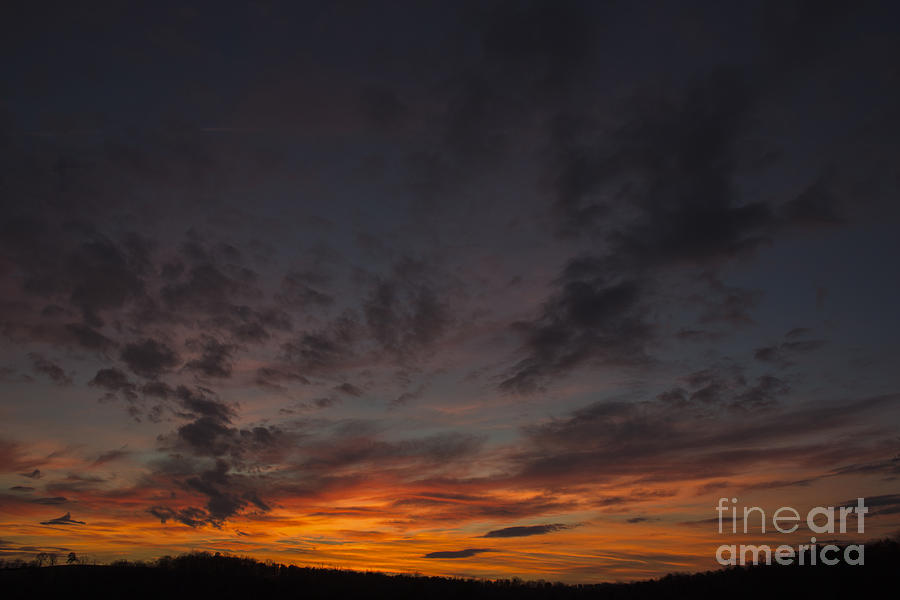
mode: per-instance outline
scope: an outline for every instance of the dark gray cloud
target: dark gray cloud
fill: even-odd
[[[292,271],[283,276],[281,284],[281,289],[275,296],[278,301],[292,307],[303,308],[319,306],[324,307],[331,306],[335,301],[334,297],[322,290],[329,283],[330,279],[328,275],[322,272],[314,271]]]
[[[42,525],[85,525],[85,522],[76,520],[71,518],[71,515],[68,511],[65,515],[46,521],[41,522]]]
[[[483,446],[484,440],[481,436],[459,432],[450,432],[390,442],[382,440],[371,429],[371,424],[363,422],[357,423],[349,422],[336,427],[329,436],[311,440],[301,448],[306,458],[298,465],[301,472],[319,475],[326,474],[337,469],[353,466],[359,467],[368,465],[372,468],[403,467],[427,470],[450,466],[455,461],[475,458]]]
[[[527,536],[542,535],[571,528],[571,525],[561,524],[544,524],[546,525],[523,526],[514,526],[491,531],[481,537],[492,538],[527,537]]]
[[[276,335],[291,331],[293,327],[291,315],[277,308],[261,306],[257,308],[246,305],[231,305],[226,307],[219,307],[214,315],[201,321],[201,325],[206,328],[215,328],[232,337],[235,341],[247,344],[260,344]]]
[[[560,285],[561,289],[544,304],[541,317],[530,323],[520,323],[516,326],[525,339],[524,349],[527,356],[515,365],[511,374],[500,383],[501,389],[523,393],[536,391],[547,379],[558,376],[578,366],[593,361],[606,364],[623,365],[641,364],[648,360],[644,345],[652,338],[652,325],[646,321],[641,308],[641,284],[634,281],[610,282],[601,276],[590,262],[579,259],[570,263]]]
[[[423,556],[425,558],[468,558],[481,553],[490,552],[494,550],[488,549],[471,548],[457,551],[439,551],[428,553]]]
[[[434,492],[426,494],[401,498],[394,502],[393,506],[412,516],[420,515],[430,520],[450,523],[471,520],[505,520],[530,518],[546,514],[555,514],[582,509],[585,506],[576,501],[564,500],[549,494],[539,494],[529,497],[515,500],[483,494],[465,494],[446,492]],[[434,484],[442,484],[449,489],[459,489],[465,483],[457,481],[444,481],[436,480]]]
[[[682,379],[688,388],[673,388],[658,395],[657,399],[675,408],[688,408],[708,410],[723,408],[734,410],[759,410],[774,407],[780,398],[789,393],[791,387],[787,382],[772,375],[760,375],[753,384],[747,380],[741,368],[728,364],[716,366],[689,374]]]
[[[754,352],[754,358],[759,361],[773,364],[783,368],[793,365],[802,356],[815,352],[826,345],[828,341],[819,339],[801,340],[795,339],[804,335],[803,330],[793,330],[785,336],[789,340],[774,345],[757,348]]]
[[[124,448],[121,448],[108,451],[102,453],[94,460],[93,465],[96,466],[100,466],[129,457],[128,456],[132,453]]]
[[[355,345],[361,337],[361,327],[355,315],[350,311],[335,318],[323,329],[305,332],[282,345],[285,360],[292,365],[298,376],[303,376],[330,371],[340,366],[356,354]]]
[[[56,497],[48,497],[36,498],[29,500],[29,502],[38,503],[36,504],[53,505],[63,504],[68,501],[67,498],[58,496]]]
[[[732,406],[739,409],[756,411],[762,409],[768,408],[777,403],[779,398],[788,394],[791,388],[787,382],[771,375],[765,375],[758,378],[755,384],[748,387],[736,395]]]
[[[121,370],[114,368],[105,368],[99,370],[91,380],[89,385],[101,388],[113,393],[120,392],[128,398],[136,398],[136,385],[128,379],[128,376]]]
[[[208,523],[209,517],[204,510],[196,508],[188,508],[176,510],[163,506],[155,506],[148,509],[147,512],[159,519],[161,523],[165,523],[170,520],[175,520],[190,527],[200,527]]]
[[[72,384],[72,378],[65,372],[63,368],[40,354],[36,353],[29,353],[28,356],[31,359],[34,372],[44,375],[54,383],[58,385],[64,386]]]
[[[286,389],[283,384],[290,382],[296,382],[302,384],[309,384],[310,382],[307,378],[297,373],[292,372],[287,369],[271,367],[262,367],[257,370],[256,374],[255,383],[261,387],[283,391]]]
[[[831,473],[835,475],[860,474],[877,474],[884,475],[888,481],[900,476],[900,454],[889,458],[877,457],[873,460],[860,461],[834,468]]]
[[[214,377],[223,378],[230,377],[232,372],[232,356],[236,349],[234,345],[223,343],[211,336],[205,335],[188,343],[188,348],[201,351],[201,357],[186,362],[185,367],[207,377]]]
[[[511,481],[549,486],[562,486],[585,481],[600,483],[631,477],[639,481],[658,482],[727,477],[778,458],[770,452],[771,441],[801,431],[808,435],[842,431],[885,408],[894,395],[865,398],[846,402],[777,410],[710,413],[703,407],[673,406],[664,400],[653,402],[599,402],[578,410],[564,418],[525,428],[529,442],[516,460],[521,467]],[[779,455],[782,460],[816,465],[824,471],[845,466],[848,459],[870,459],[880,454],[877,440],[887,443],[890,434],[884,430],[868,439],[859,439],[837,451],[815,439],[802,439],[793,444],[790,452]],[[686,425],[701,417],[709,426],[699,430]],[[639,495],[629,501],[640,501]]]
[[[798,327],[792,329],[785,333],[785,338],[789,339],[793,339],[799,337],[805,337],[812,333],[811,329],[803,327]]]
[[[704,283],[699,286],[704,288],[703,293],[695,296],[691,300],[703,308],[698,318],[698,322],[703,325],[718,323],[725,323],[737,326],[752,324],[751,312],[759,303],[764,294],[758,290],[750,290],[726,285],[712,273],[706,272],[701,277]]]
[[[567,221],[581,230],[597,227],[595,220],[584,218],[584,201],[608,189],[611,196],[621,195],[638,210],[635,218],[612,230],[610,240],[623,259],[644,266],[700,261],[704,263],[743,252],[763,242],[765,230],[775,222],[770,209],[764,204],[738,205],[733,180],[738,168],[738,143],[756,101],[751,73],[722,67],[698,78],[683,93],[648,90],[632,99],[625,113],[629,115],[610,138],[594,130],[594,138],[586,136],[578,122],[559,122],[556,135],[558,180],[567,184],[559,193],[558,203]]]
[[[240,451],[240,447],[234,447],[236,429],[227,427],[224,423],[213,417],[206,416],[179,427],[177,433],[179,442],[195,453],[201,456],[217,456],[226,454],[232,451]]]
[[[184,482],[184,486],[207,496],[208,500],[206,508],[208,522],[215,525],[232,516],[252,502],[261,510],[268,511],[269,507],[254,495],[246,493],[242,495],[235,493],[236,486],[234,480],[227,473],[229,466],[225,461],[218,460],[214,469],[204,471],[199,476],[187,478]]]
[[[781,218],[792,226],[810,228],[845,225],[847,220],[843,213],[845,212],[842,199],[836,194],[826,177],[822,177],[814,182],[805,190],[794,198],[785,203],[781,208]]]
[[[350,396],[358,397],[363,395],[365,391],[347,382],[345,382],[333,388],[334,390]]]
[[[192,390],[185,386],[179,386],[170,392],[171,397],[177,399],[181,406],[190,416],[204,418],[208,418],[221,423],[230,423],[236,413],[232,407],[218,400],[210,390],[198,387]]]
[[[735,364],[724,363],[688,374],[682,380],[686,387],[675,387],[659,394],[656,399],[674,408],[712,410],[724,408],[737,411],[760,410],[774,407],[780,399],[788,394],[791,388],[788,382],[769,374],[758,376],[754,382],[748,381],[742,368]]]
[[[213,526],[220,527],[224,521],[242,511],[249,506],[266,513],[270,508],[258,496],[252,481],[245,476],[231,473],[232,467],[227,460],[217,459],[213,468],[201,470],[193,474],[176,478],[175,483],[186,491],[206,497],[206,505],[202,507],[191,506],[183,507],[160,505],[150,507],[148,511],[164,523],[171,518],[191,527]]]
[[[161,296],[171,310],[203,311],[210,315],[226,310],[231,306],[229,302],[258,297],[259,292],[255,285],[257,276],[254,272],[244,267],[232,266],[221,268],[213,264],[201,264],[192,267],[175,281],[165,285],[161,291]]]
[[[646,346],[655,336],[648,314],[654,278],[661,269],[686,266],[706,267],[753,250],[766,240],[777,221],[766,204],[739,204],[733,184],[738,169],[737,144],[754,103],[754,94],[747,73],[728,69],[716,71],[697,81],[680,97],[668,98],[651,93],[634,99],[627,111],[630,116],[611,137],[582,127],[578,119],[559,119],[554,139],[558,206],[565,229],[605,239],[609,254],[592,253],[569,260],[558,280],[557,289],[545,304],[541,314],[531,323],[519,325],[526,338],[525,357],[501,384],[501,388],[523,392],[536,390],[540,383],[587,363],[636,364],[647,360]],[[747,320],[746,311],[755,304],[754,292],[726,288],[712,273],[706,275],[708,287],[721,298],[714,304],[710,299],[700,322]],[[616,197],[631,208],[629,218],[594,220],[608,210],[592,200],[599,196]]]
[[[60,224],[52,220],[20,213],[12,215],[6,214],[0,227],[10,235],[4,234],[5,248],[23,271],[22,290],[29,295],[52,300],[61,299],[80,312],[84,325],[88,327],[97,327],[103,324],[102,313],[120,308],[127,302],[143,296],[145,289],[144,278],[149,267],[149,255],[152,245],[147,239],[136,233],[125,234],[118,240],[113,240],[97,230],[94,225],[81,221],[76,221]]]
[[[113,341],[89,326],[82,323],[70,323],[65,325],[66,330],[72,337],[77,344],[86,349],[101,352],[105,352],[111,349],[115,345]]]
[[[172,519],[192,527],[209,526],[220,527],[225,520],[246,509],[267,512],[271,509],[261,497],[264,479],[255,474],[260,467],[283,459],[283,453],[293,444],[293,437],[278,428],[258,426],[242,429],[230,425],[236,414],[233,407],[221,401],[209,390],[202,388],[189,389],[185,386],[164,390],[164,397],[177,403],[173,410],[177,417],[191,419],[169,434],[159,438],[164,448],[174,452],[167,459],[157,464],[156,475],[183,489],[206,497],[206,507],[156,505],[147,510],[163,522]]]
[[[28,375],[18,373],[16,369],[9,367],[0,367],[0,382],[5,383],[28,382],[33,381],[33,378]]]
[[[574,2],[540,2],[512,3],[498,2],[464,11],[464,27],[474,39],[474,53],[460,53],[448,67],[438,101],[442,109],[429,139],[431,143],[415,152],[412,167],[416,175],[413,187],[426,202],[431,201],[502,165],[519,150],[517,132],[529,130],[537,120],[545,119],[545,111],[566,105],[583,80],[591,55],[602,36],[605,7]]]
[[[450,310],[431,281],[430,266],[420,261],[402,260],[394,266],[392,277],[375,281],[361,308],[372,337],[387,351],[403,356],[426,349],[442,335],[451,322]]]
[[[900,494],[888,494],[865,497],[864,501],[865,506],[870,508],[872,515],[887,515],[900,514]],[[838,506],[856,506],[858,503],[858,499],[854,499],[835,504]]]
[[[399,126],[408,114],[409,108],[398,96],[396,92],[383,86],[377,85],[368,85],[360,91],[360,108],[363,114],[371,123],[380,128],[390,129]]]
[[[149,338],[140,341],[128,344],[122,349],[120,357],[130,370],[136,374],[149,379],[154,379],[179,365],[180,359],[177,353],[163,342]]]

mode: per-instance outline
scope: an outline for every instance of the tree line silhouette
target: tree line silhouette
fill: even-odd
[[[779,597],[847,598],[859,594],[889,593],[896,588],[897,571],[900,566],[900,538],[866,543],[866,565],[804,566],[758,566],[734,567],[694,574],[671,574],[657,579],[628,583],[570,584],[512,579],[490,580],[392,574],[294,566],[222,554],[193,553],[146,562],[117,561],[107,565],[84,564],[71,552],[63,565],[56,559],[36,556],[33,561],[12,560],[0,563],[0,594],[3,598],[86,597],[193,599],[263,598],[332,599],[409,599],[440,600],[445,598],[484,599],[567,599],[760,598],[764,595]]]

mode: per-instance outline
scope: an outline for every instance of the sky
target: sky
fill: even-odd
[[[0,559],[73,552],[91,561],[144,560],[193,550],[226,552],[292,564],[473,577],[515,577],[573,582],[621,581],[716,568],[715,549],[727,539],[764,540],[772,534],[719,535],[715,521],[719,498],[738,498],[737,506],[810,508],[868,501],[866,524],[834,539],[867,540],[900,532],[900,279],[900,189],[900,41],[892,2],[640,2],[83,2],[6,4],[1,12],[0,127]],[[807,543],[810,530],[776,539]]]

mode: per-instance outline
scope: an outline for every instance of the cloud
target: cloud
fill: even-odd
[[[34,380],[31,376],[24,374],[17,374],[17,370],[10,367],[0,367],[0,383],[18,383],[20,382],[29,383]]]
[[[785,336],[794,341],[786,341],[776,345],[757,348],[754,352],[754,358],[759,361],[774,364],[782,368],[793,365],[795,360],[804,355],[812,353],[823,347],[828,343],[824,340],[817,339],[807,340],[798,340],[794,339],[803,335],[802,331],[793,330]]]
[[[484,440],[479,436],[453,432],[400,440],[381,440],[374,422],[334,422],[327,432],[318,432],[303,423],[294,424],[294,428],[256,427],[238,428],[231,425],[228,416],[211,411],[194,419],[159,439],[169,457],[154,464],[154,477],[188,493],[187,498],[204,497],[205,505],[197,506],[189,500],[156,503],[151,507],[158,518],[175,520],[195,527],[206,526],[221,527],[223,523],[239,514],[261,514],[269,512],[274,503],[286,499],[311,498],[357,488],[364,477],[375,482],[387,476],[396,481],[421,479],[447,472],[471,462],[481,451]],[[483,507],[472,507],[473,512],[508,518],[519,518],[531,510],[528,502],[505,502],[497,505],[487,498]]]
[[[554,289],[534,319],[514,325],[523,340],[520,359],[501,382],[500,389],[522,393],[538,391],[546,383],[584,365],[641,365],[652,359],[648,351],[660,332],[651,325],[660,282],[669,274],[697,273],[700,291],[681,300],[700,309],[699,323],[751,324],[750,313],[762,297],[759,291],[727,286],[716,273],[728,261],[748,256],[789,226],[771,203],[741,199],[736,182],[741,173],[741,142],[757,108],[756,74],[748,70],[720,68],[698,76],[682,91],[652,89],[637,93],[623,113],[626,117],[611,131],[598,129],[587,115],[571,114],[556,120],[552,143],[551,179],[555,182],[556,206],[563,232],[585,238],[587,250],[569,259],[555,282]],[[597,198],[616,198],[615,210]]]
[[[193,494],[199,494],[207,499],[205,507],[187,506],[178,507],[159,505],[147,509],[162,521],[173,519],[191,527],[209,526],[220,527],[225,520],[248,508],[267,513],[271,507],[259,496],[265,479],[256,475],[262,467],[283,459],[279,451],[290,447],[291,437],[278,428],[260,426],[244,429],[230,426],[235,411],[202,388],[191,390],[183,385],[167,393],[178,401],[183,412],[178,413],[180,417],[193,419],[169,434],[159,438],[163,444],[170,444],[169,449],[178,452],[156,465],[156,475]],[[209,459],[214,460],[214,466],[209,467]]]
[[[798,327],[792,329],[785,333],[785,338],[791,339],[808,336],[812,331],[811,329],[802,327]]]
[[[770,409],[775,406],[781,398],[788,394],[791,388],[787,381],[768,374],[759,376],[754,384],[747,381],[742,368],[732,364],[721,364],[689,374],[682,378],[688,389],[680,387],[670,389],[657,395],[658,400],[674,408],[703,407],[710,409],[726,408],[739,411]]]
[[[572,525],[558,524],[544,524],[546,525],[524,526],[514,526],[491,531],[481,537],[490,538],[527,537],[527,536],[542,535],[571,528]]]
[[[111,349],[115,344],[112,340],[91,327],[82,323],[69,323],[65,325],[65,330],[78,345],[86,349],[98,352],[105,352]]]
[[[837,452],[818,437],[852,430],[859,423],[884,410],[895,396],[887,395],[840,402],[777,409],[768,411],[709,412],[702,406],[673,406],[662,400],[643,402],[605,401],[589,405],[564,417],[524,428],[527,440],[514,460],[519,471],[505,479],[508,485],[562,487],[587,483],[602,484],[625,481],[670,482],[731,477],[779,461],[816,465],[821,472],[846,466],[846,462],[872,456],[877,450],[878,439],[887,444],[888,434],[846,445]],[[768,449],[773,440],[780,440],[792,435],[790,450],[775,455]],[[698,429],[690,426],[701,414],[708,427]],[[646,501],[649,497],[636,495],[623,504]]]
[[[888,494],[865,497],[864,502],[865,506],[869,507],[872,515],[887,515],[900,514],[900,494]],[[854,499],[838,503],[837,506],[857,506],[858,500]]]
[[[409,107],[403,103],[394,91],[379,85],[368,85],[360,91],[360,107],[361,111],[368,121],[380,128],[390,129],[398,126],[408,114]]]
[[[846,223],[842,201],[835,192],[831,183],[825,176],[814,182],[804,191],[781,207],[781,217],[788,223],[794,226],[807,227],[840,226]]]
[[[593,131],[584,136],[584,122],[559,122],[556,138],[558,205],[569,226],[583,232],[598,226],[584,203],[604,192],[619,193],[639,211],[634,218],[611,231],[610,239],[624,259],[645,266],[698,261],[707,262],[723,256],[733,256],[762,242],[760,232],[773,223],[771,212],[763,203],[737,205],[732,179],[737,167],[736,144],[757,100],[748,71],[721,68],[699,77],[682,93],[651,90],[635,95],[626,111],[626,120],[610,138]],[[668,162],[664,157],[679,157]]]
[[[248,507],[262,513],[270,511],[270,506],[261,499],[257,490],[257,482],[254,478],[232,472],[233,464],[226,459],[220,458],[215,460],[215,466],[195,473],[181,474],[175,480],[178,485],[189,492],[198,493],[207,498],[205,508],[193,507],[175,507],[160,505],[150,507],[148,511],[164,523],[170,519],[175,520],[191,527],[213,526],[220,529],[223,522]]]
[[[121,460],[128,457],[131,453],[123,448],[121,448],[108,451],[102,453],[96,458],[92,464],[94,466],[101,466],[111,462]]]
[[[364,302],[362,309],[371,336],[386,350],[397,354],[404,355],[426,348],[439,338],[451,322],[449,308],[430,282],[430,274],[426,263],[405,259],[394,266],[392,277],[376,281]]]
[[[85,525],[85,522],[72,519],[70,514],[68,511],[66,514],[60,517],[55,518],[48,521],[41,522],[41,524],[46,525]]]
[[[130,370],[136,374],[149,379],[154,379],[180,364],[180,360],[176,352],[170,348],[165,343],[149,338],[141,341],[127,344],[123,349],[120,356],[121,360],[126,363]]]
[[[188,347],[192,349],[200,349],[202,353],[200,357],[187,362],[185,368],[196,372],[207,377],[227,378],[231,376],[232,370],[232,355],[236,349],[234,345],[222,343],[211,336],[205,335],[198,340],[194,340],[188,343]]]
[[[228,427],[216,417],[202,416],[191,422],[180,427],[177,431],[178,440],[184,447],[201,456],[217,456],[238,450],[239,446],[235,447],[236,430]]]
[[[313,403],[316,407],[321,408],[326,408],[340,402],[340,400],[336,398],[326,397],[322,397],[314,400]]]
[[[181,385],[168,394],[178,400],[182,408],[195,417],[206,418],[223,423],[230,423],[235,414],[234,409],[216,398],[211,391],[204,388],[197,388],[192,390],[185,386]]]
[[[72,385],[72,378],[59,366],[38,353],[29,353],[28,356],[32,362],[34,372],[47,376],[51,381],[57,385],[63,386]]]
[[[392,503],[392,507],[399,509],[406,513],[412,511],[420,518],[425,518],[437,522],[459,522],[472,520],[499,519],[522,519],[541,515],[580,510],[584,506],[580,501],[567,499],[563,500],[551,494],[537,494],[526,498],[511,500],[500,495],[486,494],[472,495],[434,491],[427,493],[403,497]],[[464,483],[457,481],[444,483],[454,489],[460,487]],[[503,487],[503,479],[493,483],[498,487]]]
[[[83,323],[80,332],[99,327],[103,324],[102,312],[121,308],[128,302],[143,296],[150,244],[146,239],[135,233],[126,234],[119,240],[111,239],[84,221],[61,225],[45,215],[38,217],[28,215],[25,209],[22,214],[10,215],[4,220],[4,228],[12,227],[18,231],[12,236],[4,236],[6,250],[23,272],[22,290],[32,298],[65,299],[68,305],[80,312]]]
[[[43,497],[29,500],[29,502],[38,503],[36,504],[52,505],[65,504],[68,500],[64,497]]]
[[[255,383],[261,387],[276,390],[283,391],[287,388],[280,384],[287,382],[296,382],[302,384],[307,385],[311,382],[305,377],[288,369],[271,367],[261,367],[256,371]]]
[[[122,371],[116,368],[103,368],[98,371],[88,384],[88,385],[105,389],[109,394],[121,393],[123,397],[129,400],[134,400],[137,398],[136,389],[136,385],[129,380],[127,375]]]
[[[233,492],[233,482],[227,473],[229,465],[224,461],[218,460],[214,469],[205,471],[197,477],[190,477],[184,481],[187,488],[192,489],[208,497],[207,508],[207,521],[215,525],[232,516],[247,505],[249,501],[248,495],[240,495]],[[257,499],[254,503],[262,510],[268,510],[268,506]]]
[[[762,292],[726,285],[717,277],[711,273],[707,272],[700,277],[705,281],[706,285],[703,293],[691,299],[703,308],[698,320],[700,324],[727,323],[733,325],[739,325],[752,324],[751,312],[759,303],[762,297]]]
[[[218,266],[209,262],[203,262],[191,267],[182,277],[179,273],[174,281],[165,285],[161,291],[162,298],[170,309],[188,311],[192,313],[203,312],[210,315],[214,315],[226,312],[233,306],[232,301],[239,301],[259,297],[259,291],[255,286],[256,274],[249,269],[235,265]],[[206,257],[198,256],[202,260]]]
[[[645,320],[640,307],[641,289],[639,282],[631,281],[612,283],[600,275],[601,269],[590,260],[577,259],[568,264],[559,292],[544,303],[541,316],[533,322],[518,323],[516,327],[525,339],[524,349],[527,356],[513,367],[512,373],[499,384],[502,390],[520,393],[534,392],[548,379],[562,375],[575,367],[590,361],[617,365],[640,364],[647,360],[644,346],[652,338],[652,326]]]
[[[777,403],[779,397],[782,397],[789,393],[791,388],[787,382],[772,375],[765,375],[758,378],[756,384],[747,388],[736,395],[731,407],[746,410],[758,410],[768,408]]]
[[[346,382],[334,387],[334,391],[338,391],[347,395],[357,397],[363,395],[364,391],[361,389],[347,382]]]
[[[494,550],[488,549],[471,548],[457,551],[439,551],[428,553],[423,556],[425,558],[448,558],[452,559],[457,558],[466,558],[474,556],[481,553],[490,552]]]
[[[894,477],[900,475],[900,454],[886,459],[881,457],[871,460],[856,462],[838,467],[832,470],[832,473],[836,475],[857,474],[883,474],[887,475],[889,479]]]
[[[304,332],[286,342],[282,346],[284,358],[300,376],[327,372],[339,367],[354,356],[355,352],[354,344],[361,338],[361,327],[354,312],[346,312],[331,320],[326,327],[318,330]]]
[[[275,296],[279,302],[289,306],[299,308],[328,307],[335,303],[334,297],[320,289],[329,282],[329,277],[322,272],[310,271],[292,271],[284,275],[279,292]]]

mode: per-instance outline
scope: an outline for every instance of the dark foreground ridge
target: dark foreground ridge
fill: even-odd
[[[0,595],[4,598],[109,598],[214,599],[239,598],[248,600],[289,598],[304,599],[411,599],[433,600],[447,598],[478,599],[548,599],[717,598],[835,598],[870,597],[896,594],[900,564],[900,543],[895,539],[866,544],[865,565],[738,567],[695,574],[671,574],[659,579],[639,582],[579,585],[511,580],[482,580],[402,575],[288,566],[245,558],[199,553],[163,558],[150,564],[121,562],[108,565],[64,565],[48,567],[28,566],[0,570]]]

